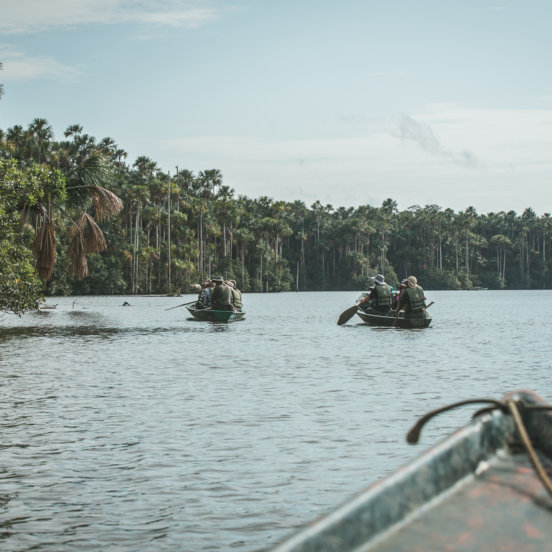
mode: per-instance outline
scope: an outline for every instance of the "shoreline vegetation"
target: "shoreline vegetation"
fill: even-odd
[[[415,274],[424,288],[435,290],[474,289],[552,289],[552,265],[547,253],[552,237],[552,219],[548,213],[538,217],[530,206],[519,215],[514,211],[478,214],[472,206],[458,212],[437,205],[413,206],[399,212],[395,200],[388,198],[379,207],[368,205],[348,208],[316,202],[309,206],[299,200],[287,202],[264,196],[254,199],[238,194],[223,183],[223,175],[217,168],[197,172],[177,168],[174,174],[164,173],[152,159],[141,155],[131,164],[126,162],[127,153],[110,138],[96,139],[76,124],[67,128],[61,140],[55,140],[53,129],[45,119],[36,118],[25,128],[19,124],[0,132],[0,309],[20,313],[34,307],[41,296],[76,295],[189,294],[191,284],[218,273],[235,280],[244,292],[312,291],[361,291],[371,286],[370,277],[381,272],[392,286],[410,274]]]

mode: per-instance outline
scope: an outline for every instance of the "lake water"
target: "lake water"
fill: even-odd
[[[427,330],[376,329],[365,326],[357,316],[343,326],[336,325],[340,313],[355,303],[356,293],[245,294],[246,320],[225,325],[190,320],[184,307],[167,310],[194,297],[93,297],[49,298],[54,310],[22,316],[0,314],[0,427],[0,549],[12,552],[153,551],[264,550],[402,465],[469,420],[473,408],[443,414],[428,424],[417,447],[405,444],[405,434],[422,413],[454,401],[477,397],[501,398],[506,391],[529,387],[550,401],[550,337],[552,333],[552,292],[546,291],[426,292],[434,322]]]

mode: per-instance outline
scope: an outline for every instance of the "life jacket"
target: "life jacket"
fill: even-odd
[[[217,307],[222,306],[226,307],[232,305],[232,288],[225,284],[220,284],[215,287],[212,292],[211,301],[212,307],[216,309]]]
[[[391,308],[392,302],[392,293],[390,287],[386,284],[376,284],[375,289],[376,295],[375,300],[374,307],[380,310],[386,308],[388,309]]]
[[[405,293],[408,299],[405,306],[407,313],[409,312],[418,313],[423,311],[425,307],[425,298],[423,289],[419,286],[412,288],[409,287],[405,289]]]
[[[232,288],[232,303],[234,307],[241,311],[242,307],[241,291],[238,290],[234,288]]]

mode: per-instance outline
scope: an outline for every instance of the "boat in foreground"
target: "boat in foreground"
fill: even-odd
[[[459,403],[432,412],[420,419],[408,434],[408,442],[416,442],[422,427],[430,418],[448,409],[471,403],[488,402],[491,406],[477,412],[472,421],[410,464],[389,477],[378,482],[336,510],[274,548],[275,552],[375,551],[388,552],[443,550],[454,552],[478,552],[499,550],[532,551],[550,549],[552,538],[552,485],[548,477],[552,474],[552,408],[533,392],[519,391],[507,394],[501,402],[484,399]]]
[[[378,326],[389,327],[393,326],[395,319],[395,311],[389,311],[389,314],[379,312],[374,309],[368,309],[365,311],[361,308],[359,308],[356,314],[367,324],[371,326]],[[397,326],[400,328],[427,328],[430,324],[432,319],[427,314],[423,317],[417,318],[407,318],[400,315],[397,319]]]
[[[185,306],[190,314],[195,318],[199,320],[213,322],[228,322],[240,320],[245,316],[246,312],[242,311],[235,311],[217,310],[209,308],[203,308],[201,309],[195,308],[195,302]]]

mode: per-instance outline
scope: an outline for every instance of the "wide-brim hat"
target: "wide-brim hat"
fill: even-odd
[[[414,276],[409,276],[407,279],[407,283],[408,287],[413,288],[417,286],[417,278]]]
[[[383,275],[382,274],[378,274],[374,277],[371,277],[371,278],[375,283],[380,284],[385,284],[385,279]]]
[[[212,279],[212,282],[219,283],[224,283],[224,280],[222,276],[219,276]]]

